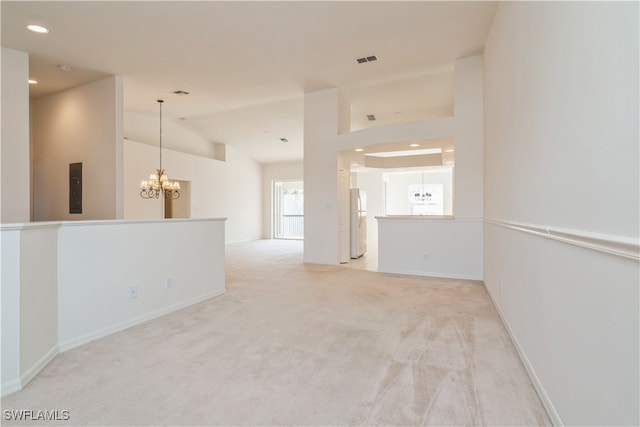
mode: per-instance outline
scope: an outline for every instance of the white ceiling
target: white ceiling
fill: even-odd
[[[261,162],[292,161],[302,159],[303,93],[337,87],[350,94],[352,101],[352,130],[373,125],[451,115],[453,110],[453,64],[456,59],[481,52],[497,6],[497,2],[442,2],[420,1],[358,2],[288,1],[281,2],[157,1],[80,1],[62,2],[2,1],[2,46],[30,53],[30,75],[40,83],[31,87],[31,97],[37,97],[112,74],[124,76],[125,113],[157,115],[157,98],[164,98],[163,112],[166,118],[199,134],[210,141],[231,144]],[[33,22],[50,29],[50,34],[34,34],[24,28]],[[356,58],[377,54],[378,61],[358,65]],[[71,65],[73,69],[66,73],[55,66],[62,63]],[[191,92],[186,96],[173,95],[175,89]],[[367,121],[366,114],[376,114],[376,122]],[[149,139],[155,140],[157,129],[150,129]]]

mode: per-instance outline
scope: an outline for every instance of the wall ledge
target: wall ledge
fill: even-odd
[[[6,223],[0,224],[0,230],[3,231],[29,230],[40,229],[52,229],[60,227],[60,222],[30,222],[28,223]]]
[[[144,224],[167,223],[190,222],[207,222],[226,221],[227,217],[218,217],[214,218],[185,218],[163,219],[147,219],[125,220],[93,220],[71,221],[56,221],[0,224],[0,231],[6,231],[40,229],[64,227],[94,226],[99,225],[115,225]]]
[[[640,239],[632,237],[595,233],[582,230],[568,229],[557,227],[552,227],[535,224],[517,222],[497,219],[485,218],[486,223],[561,242],[633,260],[637,262],[640,261]]]
[[[470,222],[480,222],[484,219],[480,217],[458,217],[451,215],[386,215],[384,216],[375,216],[375,219],[385,221],[393,220],[406,221],[441,221]]]
[[[150,224],[165,223],[167,224],[185,222],[209,222],[226,221],[227,217],[220,217],[218,218],[195,218],[181,219],[177,218],[171,219],[158,219],[114,220],[99,220],[77,221],[63,221],[59,223],[63,227],[72,227],[104,225],[128,225],[133,224],[137,225],[144,224]]]

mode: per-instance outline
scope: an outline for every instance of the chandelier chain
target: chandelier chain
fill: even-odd
[[[156,101],[159,103],[159,159],[159,168],[157,169],[155,174],[151,174],[149,180],[142,180],[140,187],[140,197],[147,199],[158,199],[161,195],[168,199],[176,199],[180,197],[180,185],[178,181],[172,181],[165,175],[165,171],[162,167],[162,106],[163,100],[160,99]]]
[[[159,146],[160,150],[159,157],[159,162],[160,170],[164,170],[162,168],[162,105],[164,101],[160,99],[156,101],[159,103]]]

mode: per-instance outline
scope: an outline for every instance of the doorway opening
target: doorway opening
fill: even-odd
[[[176,199],[164,198],[164,218],[190,218],[190,181],[179,181],[180,187],[180,197]]]
[[[304,192],[303,181],[274,181],[273,186],[273,237],[277,239],[304,239]]]

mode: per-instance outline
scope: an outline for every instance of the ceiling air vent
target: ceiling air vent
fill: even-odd
[[[173,92],[174,94],[181,95],[187,95],[190,93],[182,90],[177,90]]]
[[[286,143],[288,142],[288,139],[284,138],[279,138],[281,142]]]
[[[371,114],[368,114],[367,117],[368,120],[371,121],[375,121],[376,119],[375,115]]]
[[[371,56],[364,57],[360,58],[358,58],[355,60],[359,63],[363,63],[370,62],[378,60],[377,56],[373,55]]]

